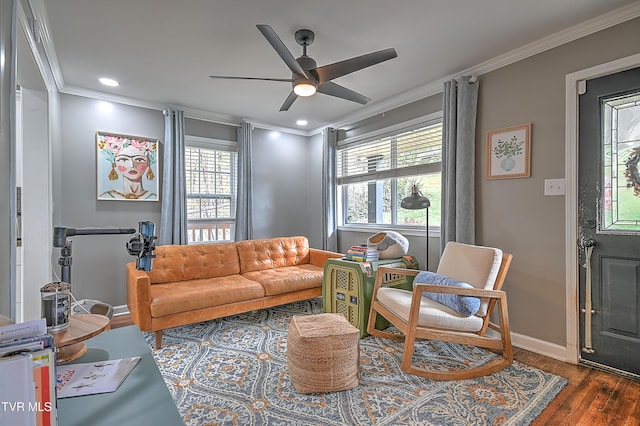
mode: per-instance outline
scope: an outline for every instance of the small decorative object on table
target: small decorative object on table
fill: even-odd
[[[375,247],[370,247],[365,244],[352,246],[347,252],[345,257],[350,260],[363,262],[367,261],[366,262],[378,260],[380,255],[378,251]]]
[[[69,319],[71,312],[71,284],[64,282],[53,282],[47,284],[40,289],[41,295],[41,315],[46,321],[48,331],[58,331],[68,328],[70,324]]]
[[[383,231],[375,234],[369,237],[367,242],[368,246],[377,249],[380,259],[388,259],[399,258],[408,254],[409,243],[406,237],[395,231]]]

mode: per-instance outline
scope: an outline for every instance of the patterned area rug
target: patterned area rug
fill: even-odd
[[[433,381],[406,374],[400,368],[402,348],[400,343],[370,336],[361,340],[360,386],[349,391],[304,395],[297,393],[291,385],[287,370],[286,342],[288,325],[292,315],[321,313],[321,299],[318,298],[201,323],[165,330],[162,349],[152,352],[186,425],[445,425],[525,425],[530,423],[566,385],[565,379],[516,362],[500,372],[483,378],[460,381]],[[422,353],[422,362],[443,366],[484,364],[497,355],[488,351],[446,343],[423,341],[416,348],[416,353]],[[153,333],[146,333],[147,342],[153,349]]]

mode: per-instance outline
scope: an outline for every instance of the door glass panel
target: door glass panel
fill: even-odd
[[[603,144],[603,187],[601,204],[602,208],[601,232],[640,232],[640,93],[637,92],[620,97],[604,100],[602,104],[603,130],[602,140]]]

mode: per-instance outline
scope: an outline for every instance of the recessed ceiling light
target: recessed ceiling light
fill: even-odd
[[[303,119],[300,119],[296,121],[296,124],[300,126],[306,126],[308,123],[308,121]]]
[[[107,78],[101,77],[103,78],[99,78],[99,81],[106,86],[115,87],[119,86],[119,83],[115,80],[108,78]]]

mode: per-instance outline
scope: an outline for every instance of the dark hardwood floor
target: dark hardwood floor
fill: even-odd
[[[585,366],[565,363],[518,348],[514,348],[514,358],[520,362],[557,375],[564,377],[568,380],[568,384],[532,424],[534,426],[560,425],[575,426],[609,425],[614,426],[629,426],[640,425],[640,383],[620,376],[593,369]],[[129,315],[123,315],[112,318],[111,327],[115,328],[133,324]]]

